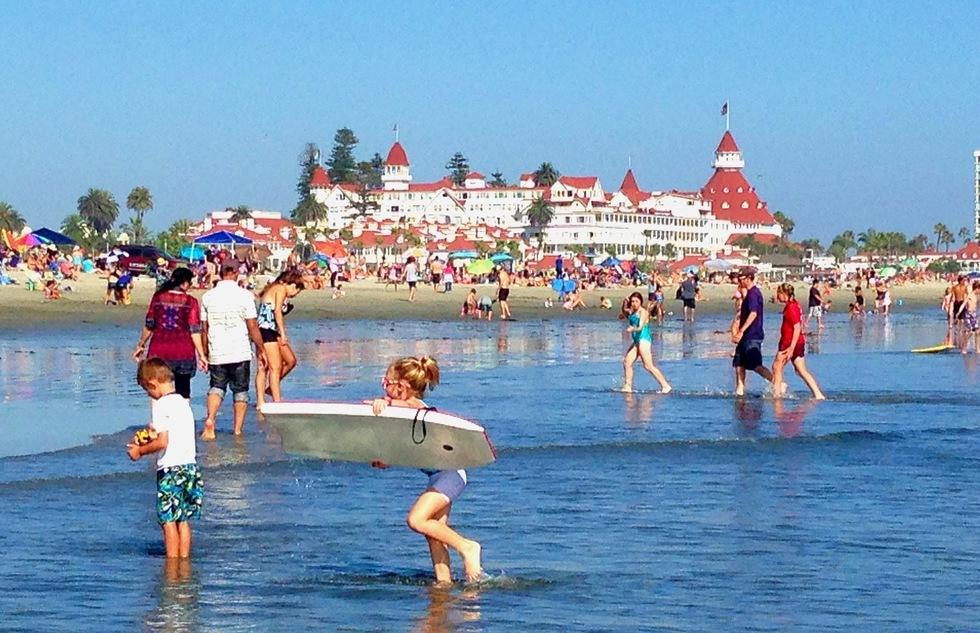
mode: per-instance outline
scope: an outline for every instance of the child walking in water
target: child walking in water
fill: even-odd
[[[798,375],[810,389],[815,399],[820,400],[826,399],[816,381],[807,369],[804,358],[805,350],[805,336],[802,331],[802,308],[796,300],[794,287],[788,283],[782,283],[777,290],[777,301],[787,304],[784,310],[778,351],[774,360],[772,368],[773,382],[773,392],[775,397],[780,397],[784,394],[786,387],[783,374],[786,363],[790,361]]]
[[[465,470],[442,471],[422,470],[429,478],[426,490],[418,497],[407,516],[407,525],[414,531],[426,537],[430,551],[436,582],[440,584],[453,582],[448,547],[456,550],[462,558],[467,582],[479,580],[482,574],[481,559],[481,545],[477,542],[463,537],[449,526],[449,518],[453,503],[466,487],[467,478]],[[395,406],[419,409],[427,407],[421,398],[426,390],[434,388],[439,379],[439,369],[435,359],[425,356],[420,358],[408,357],[393,362],[388,368],[382,381],[385,397],[371,401],[373,412],[378,415],[388,406]],[[388,468],[384,462],[376,461],[372,465],[377,468]]]
[[[649,325],[649,313],[643,306],[643,296],[638,292],[634,292],[628,297],[628,302],[624,307],[627,312],[628,326],[625,330],[632,335],[632,342],[624,357],[624,383],[620,390],[624,392],[633,392],[633,366],[639,358],[642,362],[643,366],[659,383],[663,394],[669,393],[672,388],[661,371],[653,364],[652,345],[652,338]]]
[[[173,373],[165,361],[156,357],[140,361],[137,371],[137,381],[152,399],[151,410],[152,420],[148,428],[138,431],[127,448],[129,457],[135,461],[146,455],[157,453],[157,507],[158,521],[162,529],[167,558],[186,558],[190,556],[191,544],[191,527],[189,521],[199,517],[203,498],[202,478],[196,462],[196,443],[194,418],[188,401],[176,392]]]

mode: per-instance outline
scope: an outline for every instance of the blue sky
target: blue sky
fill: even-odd
[[[733,132],[748,164],[744,172],[773,210],[782,210],[798,222],[793,238],[829,238],[845,228],[925,232],[940,220],[955,229],[973,224],[973,151],[980,148],[980,13],[975,2],[597,2],[344,2],[76,3],[0,0],[0,82],[4,95],[0,126],[0,198],[15,206],[33,226],[58,226],[89,187],[110,189],[122,205],[133,186],[149,186],[157,206],[146,220],[157,231],[179,218],[200,219],[207,211],[241,204],[288,213],[296,203],[297,157],[306,142],[315,141],[327,154],[337,127],[350,126],[360,138],[359,157],[388,152],[397,122],[417,181],[438,180],[450,155],[461,150],[480,172],[502,171],[509,180],[547,160],[567,175],[599,175],[608,191],[617,188],[630,159],[643,189],[697,189],[708,180],[714,150],[725,128],[719,106],[730,101]]]

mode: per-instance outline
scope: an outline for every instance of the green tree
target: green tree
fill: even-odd
[[[235,207],[227,207],[224,211],[233,213],[232,214],[229,221],[241,224],[247,220],[252,218],[252,209],[247,205],[239,205]]]
[[[365,217],[378,210],[379,206],[375,196],[370,193],[377,189],[375,182],[380,186],[380,176],[376,170],[375,160],[358,162],[357,168],[356,183],[356,196],[350,196],[351,203],[357,211],[358,215]]]
[[[337,131],[334,138],[334,145],[327,163],[329,177],[333,183],[350,183],[355,182],[357,165],[353,151],[359,141],[351,129],[344,127]]]
[[[296,191],[298,195],[298,203],[310,196],[310,183],[316,169],[319,165],[320,151],[316,143],[310,142],[305,145],[299,156],[298,160],[301,170],[299,178],[296,187]]]
[[[975,237],[972,231],[966,227],[961,227],[958,232],[958,237],[962,240],[964,245],[968,243]]]
[[[821,255],[825,250],[818,239],[814,238],[808,238],[800,241],[800,246],[806,251],[813,251],[813,255]]]
[[[77,244],[88,252],[93,252],[98,248],[99,242],[99,237],[81,214],[76,213],[68,216],[61,223],[60,230],[63,234],[73,239]]]
[[[939,238],[940,242],[945,245],[945,251],[949,252],[949,248],[955,241],[955,237],[952,231],[945,227],[941,234]]]
[[[0,201],[0,229],[5,229],[13,233],[18,233],[23,229],[26,224],[25,220],[13,206],[4,201]]]
[[[491,180],[488,184],[489,187],[494,188],[498,188],[507,187],[508,185],[501,172],[498,171],[491,173]]]
[[[165,251],[179,255],[181,249],[185,246],[190,245],[191,241],[188,237],[191,225],[190,221],[186,219],[180,219],[172,223],[168,229],[158,234],[155,241],[156,245]]]
[[[79,198],[77,202],[78,211],[89,227],[108,243],[110,232],[119,214],[119,206],[111,192],[101,189],[90,188],[87,193]]]
[[[943,242],[943,238],[948,231],[948,229],[945,224],[941,223],[936,223],[933,228],[933,232],[936,236],[936,243],[937,251],[942,242]]]
[[[782,228],[784,237],[788,237],[792,233],[795,227],[795,222],[781,211],[777,211],[772,215],[776,221]]]
[[[545,198],[542,196],[535,199],[521,214],[525,218],[529,225],[537,229],[538,249],[540,253],[544,238],[545,230],[552,220],[554,216],[554,210]]]
[[[449,172],[449,178],[458,188],[464,185],[467,175],[471,172],[467,158],[460,152],[456,152],[447,163],[445,167]]]
[[[909,240],[909,245],[908,252],[912,254],[918,254],[927,250],[929,243],[929,238],[924,234],[920,234]]]
[[[534,173],[534,180],[537,186],[545,186],[550,187],[560,178],[560,174],[550,162],[543,162]]]
[[[327,220],[328,216],[328,208],[323,204],[318,202],[312,195],[308,195],[300,201],[296,208],[294,208],[291,214],[291,220],[295,225],[304,226],[317,225]]]
[[[649,251],[653,256],[655,260],[660,257],[662,253],[663,249],[661,245],[655,243],[650,247]]]
[[[672,243],[667,243],[662,247],[662,252],[665,257],[670,260],[675,259],[677,254],[676,246]]]
[[[153,209],[153,202],[151,192],[145,187],[134,187],[127,197],[126,206],[133,213],[128,224],[120,228],[130,236],[132,244],[144,244],[150,242],[151,232],[145,227],[144,217],[147,212]]]
[[[652,230],[646,229],[641,232],[644,238],[644,246],[643,253],[645,259],[649,254],[649,241],[652,236]]]

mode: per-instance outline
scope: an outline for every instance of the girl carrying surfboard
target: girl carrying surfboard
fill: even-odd
[[[437,584],[452,583],[452,576],[448,548],[454,549],[462,556],[466,580],[470,582],[478,580],[482,575],[480,543],[463,537],[449,526],[449,518],[453,502],[463,491],[467,482],[466,472],[462,470],[422,470],[429,478],[427,487],[417,499],[407,515],[407,524],[412,530],[426,537]],[[373,413],[380,414],[387,406],[395,406],[421,409],[427,406],[422,398],[427,388],[431,390],[439,381],[439,367],[434,358],[424,356],[420,358],[406,357],[393,362],[388,368],[381,384],[386,396],[371,401]],[[372,466],[383,469],[389,467],[385,462],[375,461]]]

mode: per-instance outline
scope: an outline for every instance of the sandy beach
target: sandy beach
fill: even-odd
[[[154,281],[146,276],[137,279],[130,306],[103,305],[104,280],[92,274],[82,276],[79,281],[67,283],[74,289],[58,300],[45,300],[42,291],[27,291],[21,275],[14,273],[19,285],[0,287],[0,301],[5,307],[0,313],[0,328],[29,329],[62,325],[103,324],[137,327],[141,323],[154,288]],[[397,291],[371,279],[344,284],[346,296],[335,300],[329,290],[306,290],[296,299],[296,309],[289,319],[397,320],[447,321],[459,319],[460,306],[471,286],[456,285],[451,293],[435,293],[431,286],[419,287],[417,302],[409,303],[407,286],[400,285]],[[519,320],[564,319],[615,319],[618,309],[604,310],[597,307],[601,296],[609,297],[617,308],[621,300],[634,289],[623,287],[596,289],[582,295],[589,308],[566,312],[558,303],[545,308],[545,300],[556,296],[550,288],[517,286],[512,290],[510,304],[515,318]],[[918,284],[908,284],[891,288],[895,311],[932,306],[939,307],[945,283],[934,281]],[[703,300],[697,309],[703,313],[717,313],[731,310],[732,284],[702,284]],[[854,295],[850,287],[846,284],[844,288],[834,289],[832,296],[834,313],[845,313]],[[667,312],[679,312],[680,303],[672,299],[674,289],[667,289]],[[495,296],[495,285],[477,285],[477,296]],[[797,284],[797,295],[802,303],[807,299],[807,285]],[[774,289],[762,286],[768,300],[775,294]],[[873,293],[865,291],[869,306],[873,301]],[[198,297],[204,292],[196,289],[193,293]],[[635,289],[646,295],[644,286]]]

